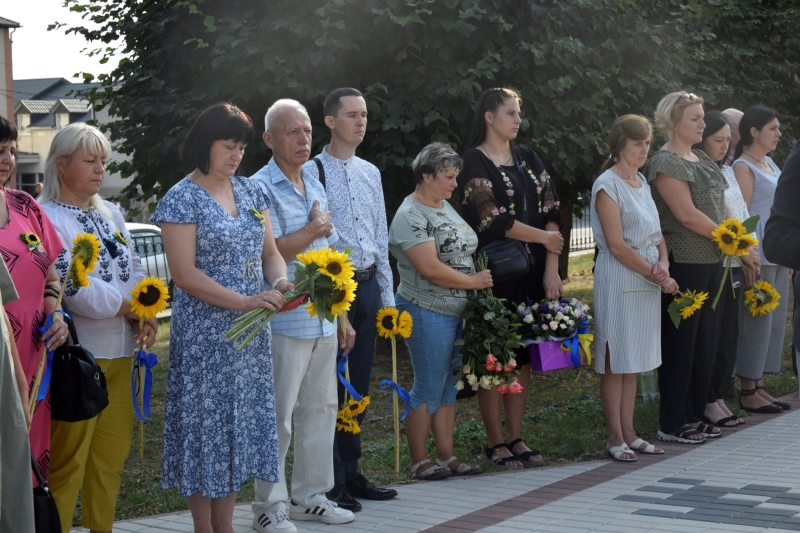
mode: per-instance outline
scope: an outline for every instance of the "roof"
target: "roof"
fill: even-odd
[[[56,84],[41,92],[38,97],[44,99],[56,99],[69,98],[74,99],[87,96],[92,89],[100,87],[100,83],[72,83],[62,79],[65,83]]]
[[[49,114],[58,102],[49,100],[21,100],[15,110],[15,114],[20,109],[24,108],[26,110],[31,114]]]
[[[29,100],[40,99],[42,95],[49,89],[61,83],[65,83],[69,84],[69,81],[63,78],[45,78],[41,79],[13,80],[14,98],[14,103],[15,107],[22,100]]]
[[[65,110],[70,113],[76,113],[83,114],[91,111],[91,104],[88,100],[68,99],[60,99],[50,111],[52,113],[62,112]]]
[[[5,28],[17,28],[22,26],[18,23],[9,19],[4,18],[0,16],[0,27]]]

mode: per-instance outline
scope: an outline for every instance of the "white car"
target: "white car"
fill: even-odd
[[[167,262],[162,239],[160,227],[151,224],[135,223],[127,222],[126,227],[131,235],[133,241],[132,245],[138,254],[142,263],[149,275],[161,278],[161,280],[168,286],[171,304],[174,293],[174,287]]]

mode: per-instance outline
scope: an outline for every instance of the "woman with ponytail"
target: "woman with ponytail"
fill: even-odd
[[[559,231],[561,217],[557,193],[543,163],[535,151],[514,144],[520,127],[520,97],[510,89],[492,88],[482,94],[463,158],[464,164],[458,180],[460,194],[463,199],[462,216],[478,234],[478,250],[493,242],[503,239],[513,239],[526,243],[533,265],[529,273],[521,277],[494,284],[494,296],[505,299],[507,307],[516,313],[516,305],[531,300],[556,299],[562,296],[563,288],[558,270],[558,259],[563,246],[563,239]],[[527,398],[527,390],[530,377],[530,365],[526,349],[519,349],[516,358],[519,368],[519,381],[523,388],[521,394],[500,394],[496,388],[488,390],[481,388],[478,393],[478,401],[488,440],[486,456],[498,465],[520,468],[524,463],[541,462],[540,452],[530,450],[521,438],[521,425]],[[505,411],[505,435],[500,421]]]
[[[771,414],[779,413],[790,408],[790,404],[778,401],[764,391],[764,374],[776,374],[780,372],[788,306],[789,282],[789,269],[772,263],[763,258],[760,273],[762,279],[770,283],[782,297],[779,306],[772,312],[754,317],[746,310],[742,298],[739,304],[739,340],[736,372],[741,384],[740,405],[747,412]],[[733,171],[750,214],[760,216],[756,230],[758,240],[763,242],[765,226],[770,216],[778,179],[782,172],[767,154],[775,150],[781,136],[779,118],[775,110],[761,105],[756,105],[746,110],[741,119],[739,127],[741,138],[736,148]]]
[[[609,157],[601,168],[602,173],[593,184],[591,204],[591,223],[599,252],[596,260],[594,289],[596,358],[595,371],[601,375],[601,396],[609,432],[608,454],[618,461],[631,462],[636,460],[636,453],[663,454],[663,450],[637,437],[632,425],[638,373],[655,369],[661,364],[660,324],[661,318],[660,295],[652,290],[654,284],[660,285],[666,294],[674,294],[678,289],[677,283],[670,277],[667,249],[661,231],[657,209],[644,176],[637,171],[647,160],[652,134],[652,126],[647,118],[637,115],[625,115],[615,121],[608,136]]]

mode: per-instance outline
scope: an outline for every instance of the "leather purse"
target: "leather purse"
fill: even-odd
[[[534,263],[534,258],[530,253],[526,243],[512,239],[501,239],[485,246],[478,252],[478,256],[485,253],[488,260],[488,268],[491,272],[493,283],[499,283],[527,275]]]
[[[105,375],[92,354],[80,345],[72,318],[65,317],[70,333],[70,337],[67,342],[55,350],[53,361],[50,387],[52,419],[67,422],[76,422],[91,419],[101,412],[109,403]]]
[[[31,453],[31,464],[33,473],[39,485],[33,489],[34,515],[35,533],[62,533],[60,519],[57,507],[49,488],[40,471],[37,462]]]

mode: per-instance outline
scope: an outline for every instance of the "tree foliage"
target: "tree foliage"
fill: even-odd
[[[651,115],[659,99],[670,91],[688,88],[718,107],[733,105],[743,108],[760,100],[777,107],[793,125],[799,113],[797,87],[800,11],[790,3],[749,0],[269,0],[66,0],[67,4],[99,28],[77,27],[66,30],[83,34],[107,60],[124,57],[112,74],[98,76],[102,86],[95,96],[120,120],[106,126],[121,152],[133,156],[113,169],[134,178],[124,194],[130,199],[147,200],[161,195],[190,169],[178,160],[178,148],[194,118],[209,104],[222,100],[233,101],[253,117],[260,133],[264,111],[277,98],[292,97],[306,104],[315,126],[314,152],[329,139],[321,117],[323,97],[333,88],[352,85],[364,91],[370,112],[367,138],[359,153],[381,168],[390,214],[412,187],[410,161],[426,143],[436,139],[462,148],[480,92],[491,86],[510,86],[522,94],[525,120],[519,140],[539,151],[567,207],[575,204],[581,192],[588,190],[605,154],[603,140],[614,117],[628,112]],[[267,161],[268,151],[259,141],[248,148],[243,171],[250,174]]]

